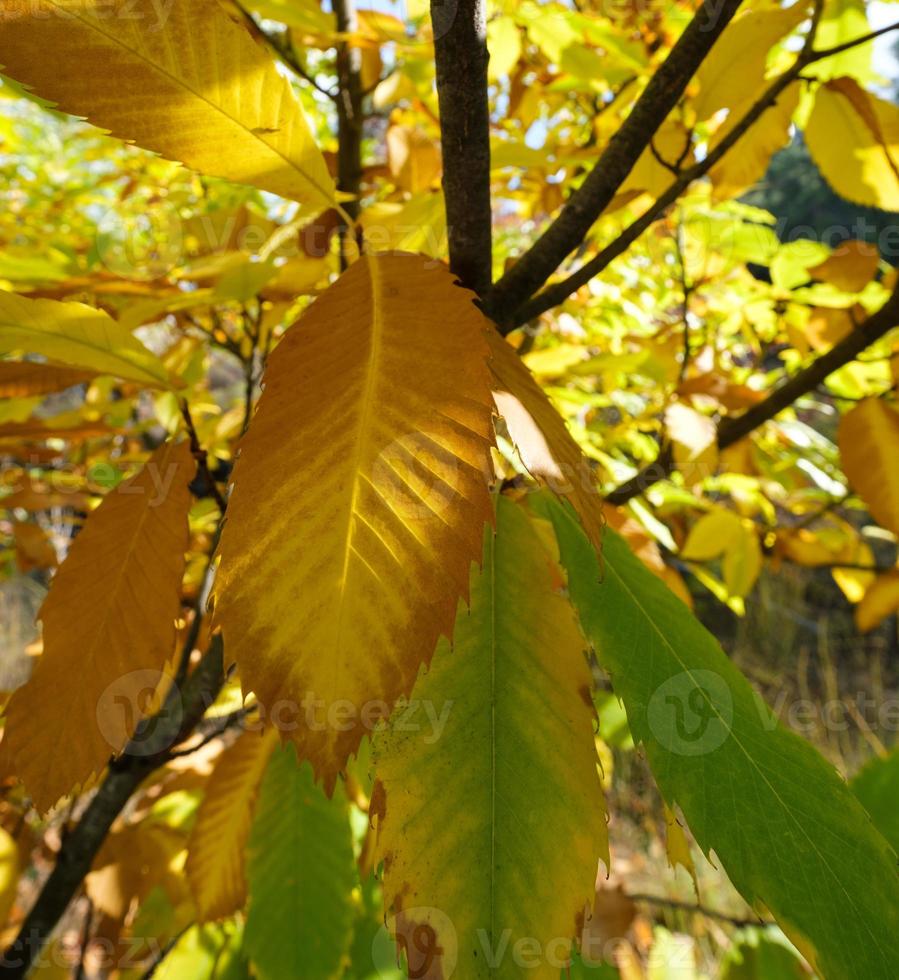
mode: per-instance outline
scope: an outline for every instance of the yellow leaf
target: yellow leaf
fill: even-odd
[[[173,383],[164,365],[126,329],[102,311],[79,303],[40,299],[31,299],[11,293],[0,292],[0,354],[19,352],[41,355],[51,361],[156,387],[170,387]],[[0,18],[0,35],[6,21]]]
[[[386,138],[388,166],[391,174],[395,179],[398,187],[413,194],[417,194],[428,190],[438,182],[442,171],[442,160],[439,148],[435,142],[419,130],[400,125],[392,125],[387,129]]]
[[[4,829],[0,827],[0,924],[6,923],[16,898],[19,872],[19,848],[14,838]]]
[[[110,756],[122,749],[133,732],[173,650],[188,535],[189,483],[196,469],[188,444],[167,443],[155,451],[141,471],[109,492],[73,543],[38,614],[43,624],[43,653],[28,683],[14,693],[7,709],[6,737],[16,770],[38,808],[45,812],[76,785],[82,784],[104,767]]]
[[[430,190],[402,202],[377,202],[365,208],[360,218],[364,231],[366,244],[372,251],[406,251],[419,252],[437,258],[443,257],[446,253],[446,220],[443,193],[438,190]]]
[[[742,522],[740,517],[733,512],[722,508],[714,510],[700,518],[693,526],[681,551],[681,557],[687,561],[710,561],[722,555],[742,535]]]
[[[664,418],[667,434],[670,440],[675,463],[689,486],[705,479],[714,473],[718,462],[717,434],[715,424],[711,418],[679,402],[674,402],[666,409]]]
[[[598,860],[608,861],[604,805],[594,741],[595,719],[583,639],[569,603],[554,587],[558,574],[521,507],[501,496],[497,503],[497,530],[486,535],[483,570],[472,573],[471,610],[460,609],[452,644],[442,641],[429,671],[420,677],[413,696],[445,720],[438,738],[431,725],[419,725],[416,732],[389,726],[374,739],[373,756],[378,777],[371,804],[378,856],[384,863],[383,888],[388,927],[408,954],[410,977],[528,977],[557,980],[593,897]],[[530,943],[527,969],[512,953]],[[502,957],[500,967],[490,967],[491,956]]]
[[[6,5],[0,23],[0,60],[4,71],[68,113],[82,116],[113,134],[206,174],[252,185],[321,210],[333,203],[333,182],[290,86],[260,45],[220,7],[216,0],[130,0],[127,14],[116,15],[106,0],[29,0]]]
[[[277,268],[275,278],[261,289],[262,298],[274,301],[292,300],[298,296],[310,293],[327,285],[331,264],[327,259],[299,255],[287,260],[285,264]]]
[[[600,549],[602,528],[605,521],[602,502],[592,469],[561,417],[514,350],[494,330],[489,336],[491,352],[491,369],[495,378],[494,398],[498,413],[503,419],[524,465],[534,478],[543,482],[557,495],[567,497],[574,508],[594,546]]]
[[[489,53],[488,74],[491,81],[495,81],[501,77],[510,75],[520,59],[522,51],[521,37],[519,29],[516,23],[510,16],[500,16],[491,19],[487,27],[487,38]]]
[[[0,366],[0,398],[16,398],[40,395],[61,391],[69,387],[86,382],[95,376],[94,372],[85,370],[77,370],[44,363],[21,361],[1,361]]]
[[[242,444],[220,550],[221,562],[216,582],[216,616],[245,686],[267,708],[287,698],[297,724],[291,733],[301,759],[309,759],[328,791],[380,708],[410,691],[421,663],[429,661],[440,635],[450,631],[459,597],[467,595],[470,564],[481,556],[481,528],[493,517],[487,485],[491,464],[492,406],[487,337],[491,326],[442,265],[419,256],[363,256],[307,310],[270,357],[257,413]]]
[[[760,10],[747,12],[735,19],[723,32],[700,67],[696,77],[701,90],[692,103],[698,120],[705,120],[721,108],[737,106],[745,102],[747,87],[757,87],[764,77],[769,52],[776,43],[795,29],[807,16],[808,4],[802,0],[788,9]]]
[[[850,78],[841,78],[819,86],[804,134],[810,153],[825,179],[837,194],[854,203],[891,210],[899,210],[899,108],[868,93]]]
[[[866,591],[861,601],[855,609],[855,619],[857,627],[863,633],[872,630],[877,626],[888,616],[899,610],[899,570],[895,570],[879,575]]]
[[[877,271],[879,260],[879,255],[877,247],[868,243],[856,240],[848,240],[837,246],[832,255],[820,264],[809,268],[810,275],[833,285],[841,291],[854,293],[862,290],[873,278]]]
[[[182,835],[174,828],[162,823],[139,821],[116,829],[106,837],[85,880],[85,890],[97,909],[114,920],[123,919],[135,899],[142,902],[156,886],[164,888],[173,904],[185,897],[185,883],[178,867],[184,844]]]
[[[251,827],[256,797],[268,760],[278,741],[277,731],[270,729],[263,735],[252,731],[244,732],[233,745],[221,755],[207,784],[188,846],[186,872],[195,899],[199,921],[204,922],[229,915],[241,908],[245,901],[244,851]]]
[[[763,558],[758,536],[752,522],[747,519],[741,519],[739,534],[725,553],[722,569],[725,584],[730,597],[744,597],[749,594],[762,568]]]
[[[868,588],[873,584],[876,578],[876,573],[872,571],[867,571],[862,568],[835,567],[831,571],[832,576],[838,586],[849,601],[854,604],[860,602]],[[871,548],[866,542],[859,540],[855,551],[854,562],[862,566],[873,567],[875,563],[875,557]]]
[[[696,871],[687,837],[684,828],[674,812],[663,802],[664,815],[666,828],[666,851],[669,866],[675,871],[678,865],[684,868],[693,880],[694,888],[698,895],[698,885]]]
[[[762,115],[741,137],[737,145],[727,152],[721,161],[712,168],[709,175],[717,197],[722,198],[734,197],[763,177],[773,154],[789,142],[791,121],[797,107],[801,90],[800,83],[794,82],[782,92],[774,105],[767,109]],[[710,143],[710,150],[715,149],[732,130],[752,104],[753,100],[743,102],[730,112],[725,122],[716,132]]]
[[[838,434],[838,443],[844,472],[853,490],[861,496],[875,520],[883,527],[899,536],[899,467],[895,464],[899,456],[899,413],[880,399],[868,398],[859,403],[841,419]]]

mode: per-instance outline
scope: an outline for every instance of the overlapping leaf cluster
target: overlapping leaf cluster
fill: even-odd
[[[784,730],[684,604],[686,572],[741,612],[765,561],[831,565],[865,630],[899,608],[898,573],[875,566],[868,537],[837,507],[860,499],[884,531],[899,535],[894,337],[882,329],[869,360],[848,359],[778,411],[763,412],[770,391],[889,311],[895,276],[865,241],[779,243],[770,214],[736,202],[799,124],[823,176],[849,201],[896,208],[897,109],[871,92],[865,36],[861,6],[757,3],[733,20],[560,279],[601,258],[622,227],[646,226],[628,256],[602,259],[602,279],[563,294],[541,325],[506,339],[446,269],[436,106],[428,18],[362,11],[349,35],[313,2],[203,3],[131,4],[138,17],[105,17],[102,3],[41,0],[0,12],[0,58],[9,100],[10,210],[0,218],[0,450],[4,457],[4,556],[22,573],[58,567],[41,608],[42,654],[29,679],[7,677],[2,761],[19,809],[40,814],[131,772],[143,795],[113,826],[84,885],[93,907],[131,936],[156,936],[159,976],[372,976],[558,976],[573,960],[588,976],[608,968],[579,959],[599,868],[610,865],[591,688],[605,669],[668,806],[760,914],[770,914],[823,977],[894,977],[899,971],[899,896],[888,762],[859,776],[857,797],[808,744]],[[682,29],[688,4],[648,18],[532,2],[497,6],[490,27],[497,274],[563,201],[620,124]],[[388,114],[381,160],[367,159],[355,194],[335,193],[326,78],[332,50],[355,52],[373,110]],[[601,504],[600,489],[611,493],[655,460],[664,481],[627,509]],[[61,176],[29,177],[54,147],[62,137]],[[839,421],[832,439],[819,434],[806,413],[827,409]],[[748,437],[727,441],[727,426],[762,410]],[[304,79],[297,94],[269,56],[274,51]],[[703,720],[699,746],[682,725],[685,706]],[[13,236],[24,196],[35,209],[24,233]],[[746,939],[741,956],[786,956]],[[56,117],[41,99],[111,135]]]

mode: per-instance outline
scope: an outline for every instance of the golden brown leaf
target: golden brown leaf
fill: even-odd
[[[240,909],[245,902],[244,851],[249,834],[258,790],[272,751],[277,743],[277,733],[271,728],[264,735],[251,731],[244,732],[233,745],[220,756],[206,788],[189,843],[186,871],[196,903],[199,921],[207,921],[228,915]]]
[[[45,569],[54,568],[57,563],[56,551],[46,532],[39,525],[32,523],[16,522],[13,529],[16,551],[17,566],[21,572],[26,572],[36,569]]]
[[[899,570],[892,570],[884,574],[879,575],[866,591],[855,610],[855,619],[858,629],[862,632],[867,632],[875,628],[887,617],[899,609]]]
[[[15,692],[7,708],[6,738],[16,769],[39,810],[45,810],[101,769],[112,754],[121,750],[130,737],[173,649],[181,583],[188,538],[189,483],[196,469],[187,443],[167,443],[156,450],[142,470],[108,494],[77,537],[53,581],[39,615],[43,625],[44,652],[27,684]]]
[[[74,385],[83,383],[95,377],[94,372],[74,369],[43,363],[12,361],[2,361],[0,365],[0,398],[29,397],[60,391]]]
[[[869,243],[857,240],[848,240],[839,245],[824,262],[809,268],[810,275],[831,284],[844,292],[859,292],[872,280],[878,269],[879,255],[877,247]]]
[[[482,527],[493,518],[487,485],[492,437],[491,378],[487,364],[489,323],[441,265],[421,256],[387,255],[362,258],[311,306],[270,357],[258,410],[242,445],[220,550],[221,562],[215,588],[216,612],[230,654],[237,661],[245,691],[253,691],[268,712],[279,703],[301,759],[309,759],[328,790],[378,713],[411,689],[420,665],[430,659],[439,636],[451,630],[459,597],[467,596],[470,564],[480,558]]]

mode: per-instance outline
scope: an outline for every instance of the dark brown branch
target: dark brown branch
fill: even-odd
[[[462,283],[482,297],[486,296],[492,281],[492,242],[490,186],[489,120],[485,0],[431,0],[431,17],[435,41],[436,81],[439,107],[443,161],[443,186],[446,209],[450,267]]]
[[[705,0],[696,14],[651,80],[583,183],[570,197],[559,214],[543,234],[497,283],[487,298],[485,309],[496,321],[503,322],[543,285],[569,254],[583,242],[592,226],[608,205],[665,119],[681,98],[690,80],[740,6],[741,0]]]
[[[806,44],[793,66],[772,82],[766,91],[719,143],[703,159],[684,171],[647,210],[595,256],[568,277],[548,287],[508,314],[500,322],[500,330],[505,334],[557,306],[601,272],[613,261],[625,252],[680,196],[692,182],[706,175],[736,144],[767,109],[775,105],[786,88],[800,77],[802,71],[809,65],[868,42],[874,37],[899,29],[899,22],[881,30],[831,48],[814,51],[811,46],[814,36],[814,25],[807,38]]]
[[[804,395],[812,391],[832,373],[852,361],[865,349],[899,324],[899,286],[885,304],[830,350],[817,358],[801,371],[775,389],[764,399],[740,415],[722,419],[717,428],[717,444],[719,449],[724,449],[736,443],[765,422],[774,418]],[[609,503],[620,505],[641,494],[652,485],[668,476],[676,469],[670,447],[664,446],[657,460],[605,496]]]
[[[342,39],[337,45],[336,60],[338,83],[335,102],[338,120],[337,184],[338,191],[353,195],[353,199],[344,205],[347,215],[355,221],[359,214],[360,206],[358,198],[362,180],[362,146],[364,117],[363,106],[364,94],[361,75],[361,48]],[[337,30],[345,36],[358,31],[358,19],[354,0],[334,0],[333,8],[336,16]],[[351,232],[342,223],[339,229],[341,241],[341,263],[344,268],[348,263],[345,238]]]

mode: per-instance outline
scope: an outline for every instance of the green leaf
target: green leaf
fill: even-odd
[[[886,757],[872,760],[858,773],[851,783],[852,790],[868,812],[881,834],[890,842],[894,849],[899,850],[899,748]]]
[[[555,528],[572,595],[583,625],[626,708],[634,740],[642,743],[660,789],[670,805],[679,805],[693,835],[707,855],[712,851],[748,903],[767,906],[796,945],[814,945],[822,973],[830,980],[854,978],[893,980],[899,975],[899,879],[894,852],[876,830],[844,782],[810,745],[783,728],[715,641],[674,594],[636,559],[622,538],[608,530],[604,536],[603,569],[572,513],[543,493],[532,504]]]
[[[353,918],[352,891],[357,882],[347,801],[340,786],[330,801],[314,782],[309,762],[298,765],[293,747],[275,749],[263,780],[248,849],[249,904],[244,945],[262,980],[281,980],[288,977],[308,977],[322,980],[339,975],[351,939]]]
[[[163,363],[125,328],[102,311],[79,303],[29,298],[0,291],[0,355],[16,352],[40,355],[55,363],[86,369],[155,387],[173,387],[173,381]]]
[[[387,729],[375,737],[373,752],[378,781],[372,796],[372,814],[376,817],[378,860],[384,860],[384,893],[388,924],[408,958],[410,976],[516,977],[557,978],[588,905],[592,905],[598,858],[608,861],[603,797],[598,777],[585,642],[568,601],[559,594],[560,575],[522,509],[505,497],[498,498],[496,534],[487,530],[483,569],[473,572],[470,610],[459,609],[452,646],[442,639],[428,672],[419,678],[407,710],[398,709]]]

